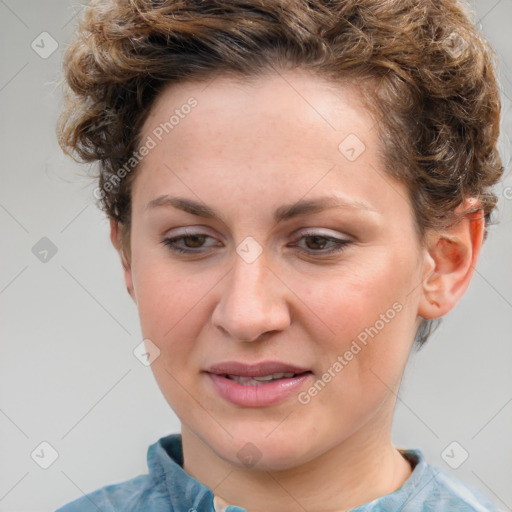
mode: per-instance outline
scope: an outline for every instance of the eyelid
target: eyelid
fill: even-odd
[[[297,234],[309,234],[325,236],[340,237],[345,237],[350,238],[346,234],[333,230],[327,228],[310,227],[306,228],[303,228],[297,231]]]
[[[187,226],[166,231],[164,235],[167,238],[173,238],[182,236],[206,235],[215,238],[211,232],[211,228],[207,226],[201,225]]]
[[[345,234],[326,228],[309,227],[307,228],[302,228],[296,231],[292,236],[294,238],[307,235],[314,236],[320,236],[331,237],[351,241],[351,237]],[[216,236],[213,236],[209,230],[208,226],[199,225],[197,226],[187,226],[166,232],[164,236],[167,238],[174,238],[182,236],[206,235],[213,238],[220,238]]]

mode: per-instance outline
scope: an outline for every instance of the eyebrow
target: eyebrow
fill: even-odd
[[[310,200],[301,200],[291,204],[282,206],[276,209],[273,215],[274,221],[277,223],[302,215],[318,213],[325,210],[334,208],[364,210],[364,211],[377,212],[377,210],[364,203],[357,201],[348,201],[337,197],[328,196]],[[161,195],[147,203],[144,209],[146,211],[162,207],[172,207],[200,217],[219,220],[224,223],[226,223],[220,214],[210,207],[200,202],[191,199],[166,195]]]

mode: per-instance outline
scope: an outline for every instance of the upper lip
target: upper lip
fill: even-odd
[[[250,364],[234,361],[226,361],[210,366],[206,371],[210,373],[221,375],[231,375],[247,377],[259,377],[279,373],[294,373],[298,374],[310,371],[310,369],[278,361],[266,361]]]

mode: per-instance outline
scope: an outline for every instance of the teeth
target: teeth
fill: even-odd
[[[273,379],[274,378],[278,378],[277,375],[283,376],[281,375],[283,374],[274,374],[277,376],[272,375],[256,377],[252,377],[255,379],[253,380],[264,381],[269,381]]]
[[[227,375],[228,378],[237,382],[241,384],[248,385],[261,385],[262,383],[283,378],[291,378],[297,374],[293,373],[276,373],[264,376],[252,377],[246,377],[234,375]]]

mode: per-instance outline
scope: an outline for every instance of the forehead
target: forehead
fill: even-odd
[[[187,141],[201,139],[201,146],[195,145],[194,152],[215,148],[242,147],[240,142],[255,141],[265,142],[267,151],[271,140],[281,151],[287,148],[299,153],[305,143],[308,154],[315,154],[310,146],[318,147],[318,139],[326,132],[337,132],[338,137],[350,132],[363,136],[374,123],[371,113],[363,105],[356,85],[336,85],[320,77],[304,71],[289,71],[247,79],[225,76],[217,77],[207,82],[187,82],[169,85],[161,91],[151,109],[142,131],[143,138],[152,134],[161,142],[172,145],[179,140],[179,148],[175,147],[173,151],[191,149]]]
[[[277,204],[284,192],[289,199],[311,192],[338,190],[358,201],[366,202],[364,195],[387,197],[395,192],[382,193],[382,179],[377,176],[382,169],[378,131],[372,114],[365,107],[354,85],[335,86],[330,82],[307,73],[288,72],[262,77],[247,82],[227,77],[218,77],[208,82],[186,82],[169,86],[162,90],[154,104],[143,128],[141,140],[153,139],[154,146],[143,160],[133,191],[146,203],[157,196],[175,189],[197,199],[206,194],[215,200],[237,196],[261,201],[266,199]]]
[[[338,85],[304,71],[290,71],[280,74],[264,75],[258,78],[244,79],[227,76],[217,77],[209,81],[184,82],[167,86],[158,95],[142,129],[142,141],[151,135],[159,146],[144,160],[151,160],[155,152],[159,157],[164,145],[176,154],[189,150],[190,157],[213,148],[219,153],[229,147],[232,153],[238,147],[248,150],[244,142],[265,143],[265,149],[269,151],[272,140],[276,149],[292,151],[296,154],[306,153],[311,156],[325,149],[324,145],[318,146],[318,142],[326,133],[339,139],[351,132],[368,139],[367,130],[375,124],[371,114],[363,105],[356,86]],[[332,151],[332,137],[327,137],[326,142]],[[367,143],[376,144],[375,138]]]

